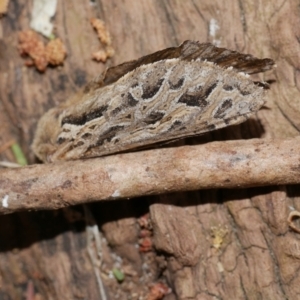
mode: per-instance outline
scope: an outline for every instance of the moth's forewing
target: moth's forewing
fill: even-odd
[[[264,103],[263,95],[265,90],[243,74],[236,72],[240,70],[251,73],[270,69],[274,63],[269,59],[260,60],[251,56],[221,48],[217,48],[210,44],[200,44],[196,42],[187,41],[177,48],[169,48],[128,63],[109,69],[106,73],[90,83],[81,95],[73,99],[66,104],[49,111],[40,121],[33,147],[36,154],[43,160],[53,161],[84,158],[107,155],[202,133],[242,122],[259,109]]]

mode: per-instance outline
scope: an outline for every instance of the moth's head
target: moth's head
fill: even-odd
[[[53,108],[46,113],[39,121],[37,127],[34,140],[32,145],[32,149],[35,154],[41,161],[46,162],[50,162],[52,161],[51,157],[53,153],[57,150],[56,140],[60,127],[58,119],[59,115],[57,108]]]

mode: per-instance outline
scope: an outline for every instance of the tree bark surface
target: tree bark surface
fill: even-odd
[[[68,55],[63,67],[49,68],[43,74],[26,67],[17,50],[17,31],[29,29],[32,1],[10,1],[7,14],[0,19],[0,147],[17,140],[31,165],[38,162],[30,148],[38,120],[48,109],[64,101],[107,67],[133,59],[170,46],[177,46],[186,39],[207,42],[263,58],[268,57],[276,60],[277,70],[256,76],[259,80],[273,81],[267,96],[267,106],[245,123],[206,134],[187,141],[193,144],[206,142],[257,138],[262,139],[298,139],[300,128],[300,46],[299,42],[300,16],[298,1],[209,1],[205,0],[173,1],[162,0],[122,1],[79,1],[71,0],[59,1],[54,19],[55,33],[66,45]],[[149,298],[149,285],[161,280],[173,290],[165,299],[298,299],[300,292],[300,260],[299,233],[289,229],[288,217],[291,210],[300,210],[300,185],[266,187],[214,189],[142,197],[126,201],[122,200],[91,204],[90,208],[101,231],[102,243],[101,276],[108,299]],[[53,211],[21,212],[0,216],[0,299],[100,299],[99,285],[88,252],[86,219],[80,205]],[[112,37],[115,56],[104,65],[91,61],[91,54],[99,48],[99,41],[89,22],[91,17],[98,17],[104,21]],[[148,222],[152,224],[151,251],[146,253],[141,232],[143,215],[150,211]],[[120,284],[111,275],[114,268],[122,269],[126,279]],[[14,157],[8,146],[0,154],[0,160],[14,161]],[[56,208],[65,206],[60,202]]]

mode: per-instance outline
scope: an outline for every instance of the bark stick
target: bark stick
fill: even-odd
[[[34,165],[17,169],[0,170],[0,196],[1,202],[0,213],[9,213],[21,210],[56,209],[67,206],[95,201],[122,199],[140,196],[166,193],[180,191],[216,188],[228,188],[291,184],[300,183],[300,151],[300,138],[285,140],[264,140],[258,139],[221,142],[216,142],[195,146],[185,146],[174,148],[158,149],[85,160],[62,162],[43,165]]]

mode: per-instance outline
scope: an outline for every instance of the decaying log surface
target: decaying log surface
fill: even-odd
[[[190,143],[257,138],[284,139],[298,137],[300,128],[299,77],[300,51],[299,40],[300,24],[298,1],[290,1],[185,1],[148,0],[138,1],[58,1],[57,13],[53,21],[57,34],[67,47],[68,57],[63,67],[48,69],[44,75],[25,66],[17,51],[17,31],[29,28],[32,1],[17,0],[10,2],[7,15],[1,18],[0,33],[0,148],[12,140],[18,141],[31,164],[36,162],[30,147],[37,121],[46,110],[63,101],[106,67],[91,61],[91,54],[99,47],[97,38],[89,22],[90,17],[98,17],[105,21],[112,37],[116,54],[105,66],[114,65],[171,46],[176,46],[186,39],[208,42],[259,57],[270,57],[276,61],[277,70],[259,76],[265,80],[275,80],[268,95],[267,107],[246,123],[189,140]],[[127,201],[113,201],[89,205],[103,236],[101,274],[108,297],[123,299],[130,295],[134,299],[148,294],[148,284],[161,280],[173,289],[167,299],[297,299],[300,292],[299,279],[299,234],[289,230],[287,219],[291,209],[300,210],[300,191],[298,186],[276,186],[246,189],[213,189],[202,191],[184,192]],[[81,207],[53,211],[21,212],[0,217],[0,299],[7,299],[49,299],[100,299],[97,279],[88,255],[86,222]],[[149,211],[152,224],[152,250],[147,253],[140,252],[136,245],[143,235],[136,219]],[[126,276],[122,285],[109,276],[114,267],[122,269]],[[9,149],[1,154],[1,160],[15,161]],[[140,242],[142,252],[147,248],[144,240]]]
[[[2,202],[0,208],[0,214],[10,213],[25,210],[56,209],[94,201],[125,199],[146,195],[155,195],[183,191],[218,188],[241,188],[271,185],[300,184],[300,137],[292,139],[283,140],[269,139],[254,139],[246,141],[213,142],[202,145],[177,147],[136,152],[84,160],[79,160],[36,165],[16,169],[0,170],[0,198]]]

